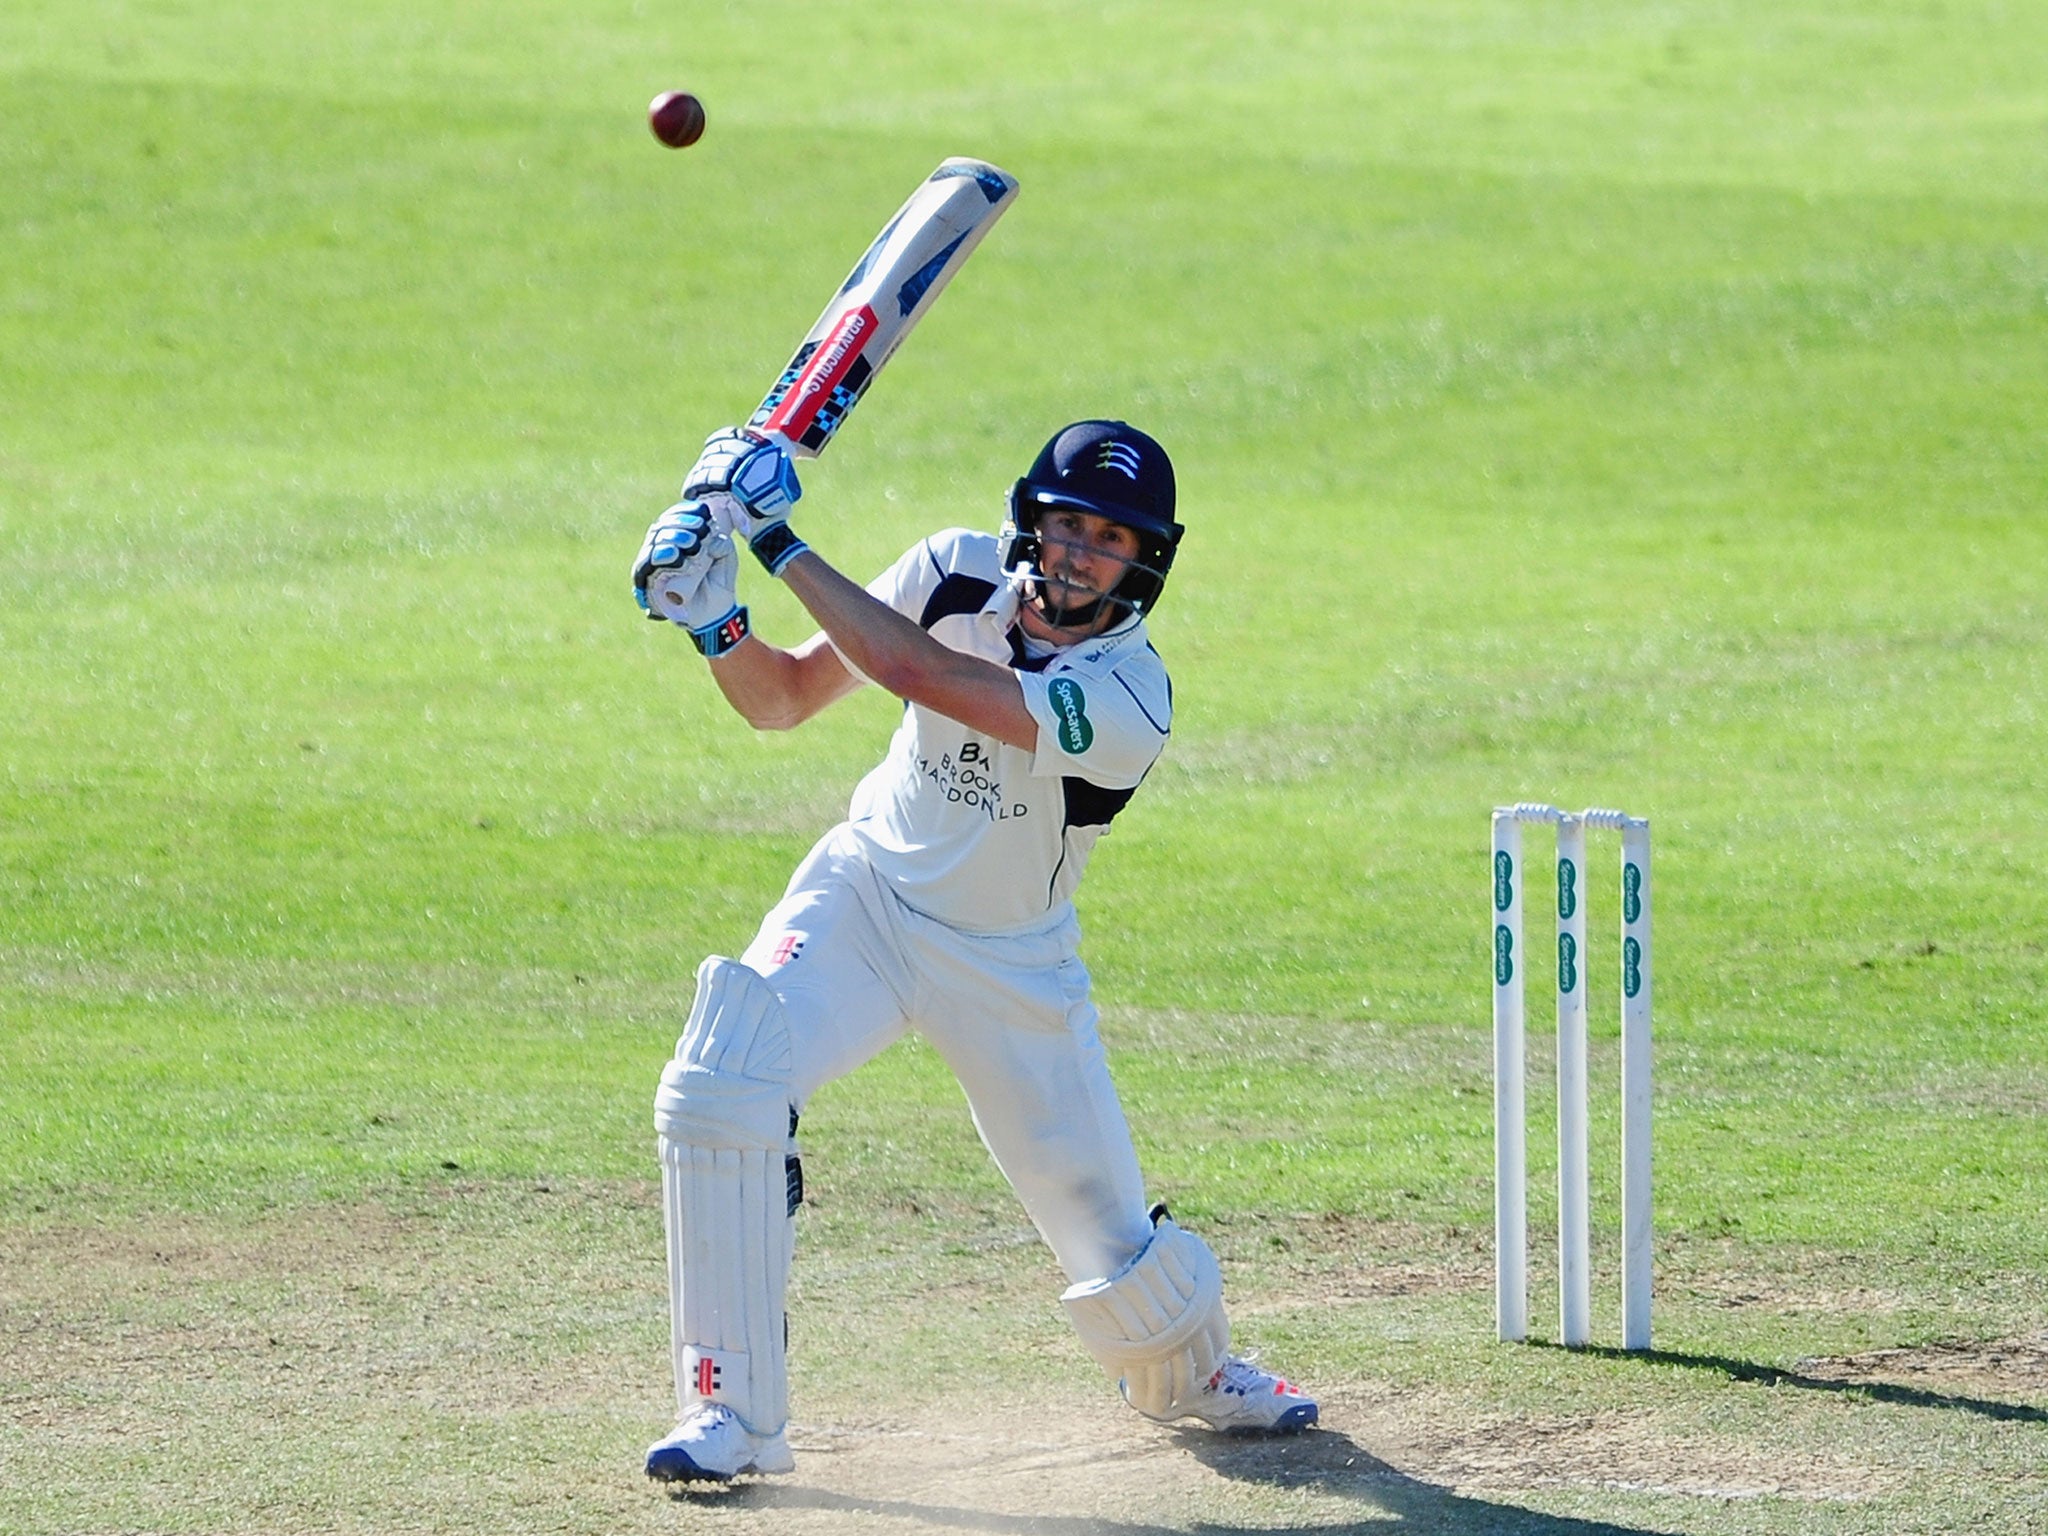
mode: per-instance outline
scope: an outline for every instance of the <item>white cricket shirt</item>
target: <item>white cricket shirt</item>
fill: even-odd
[[[885,758],[856,786],[847,823],[871,863],[906,904],[953,927],[984,934],[1036,929],[1064,916],[1094,844],[1131,796],[1164,747],[1170,730],[1171,690],[1166,668],[1146,638],[1143,622],[1034,660],[1026,655],[1015,622],[1019,599],[1000,569],[995,536],[955,528],[916,545],[867,588],[952,649],[1010,666],[1040,733],[1036,753],[987,737],[920,705],[908,704]]]

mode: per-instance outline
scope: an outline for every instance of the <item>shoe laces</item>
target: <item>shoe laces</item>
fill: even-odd
[[[1208,1383],[1207,1390],[1211,1392],[1233,1392],[1243,1395],[1265,1390],[1269,1382],[1284,1385],[1277,1377],[1256,1364],[1256,1355],[1228,1355]]]

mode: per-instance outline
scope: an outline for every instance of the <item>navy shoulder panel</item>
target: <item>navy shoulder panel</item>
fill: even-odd
[[[1087,826],[1107,827],[1118,813],[1127,805],[1136,792],[1135,788],[1113,789],[1097,785],[1076,776],[1065,776],[1062,781],[1064,794],[1064,818],[1066,827]]]
[[[928,631],[942,618],[960,614],[971,615],[980,612],[996,589],[995,582],[958,573],[943,576],[927,601],[919,619],[920,627]]]

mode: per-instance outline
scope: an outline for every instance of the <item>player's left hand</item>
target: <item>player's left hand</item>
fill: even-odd
[[[772,525],[784,522],[802,493],[791,458],[780,445],[737,428],[726,428],[712,435],[684,481],[682,496],[706,504],[721,520],[751,543]]]
[[[665,619],[687,630],[700,653],[708,657],[719,657],[737,646],[750,632],[746,611],[737,603],[737,554],[732,535],[715,525],[701,504],[684,502],[668,510],[650,533],[650,541],[665,549],[671,540],[686,542],[694,535],[696,549],[675,566],[653,568],[636,592],[650,619]]]
[[[652,523],[635,562],[632,578],[636,602],[649,619],[657,621],[673,617],[667,605],[649,601],[657,584],[681,599],[703,581],[711,563],[709,545],[715,537],[722,537],[708,508],[700,502],[682,501],[668,508]]]

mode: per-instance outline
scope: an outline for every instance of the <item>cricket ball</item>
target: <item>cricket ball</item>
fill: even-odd
[[[648,109],[650,127],[656,138],[671,148],[683,148],[694,144],[702,135],[707,120],[703,106],[697,97],[685,91],[667,91],[655,97]]]

